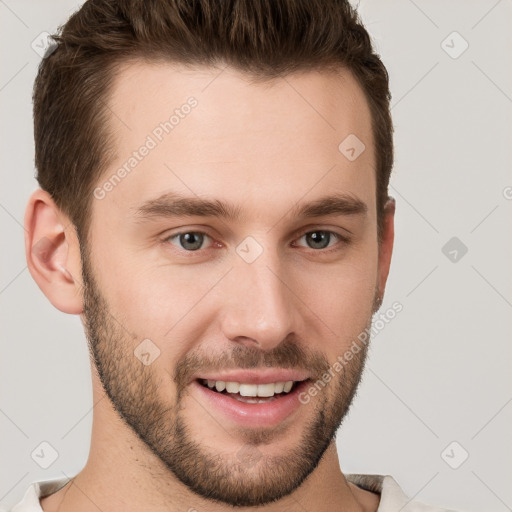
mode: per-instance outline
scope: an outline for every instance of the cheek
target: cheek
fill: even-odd
[[[337,351],[347,345],[365,329],[371,317],[377,280],[377,256],[373,254],[372,249],[368,248],[365,252],[355,253],[348,259],[337,264],[322,268],[301,278],[304,286],[304,301],[318,317],[320,322],[324,325],[324,333],[332,338]]]
[[[140,268],[135,272],[120,273],[115,287],[111,291],[111,301],[125,317],[133,328],[146,337],[152,335],[159,339],[163,338],[174,326],[178,327],[181,320],[188,315],[207,290],[206,283],[199,286],[194,284],[194,279],[183,280],[179,268],[168,267],[164,268]]]
[[[142,257],[142,253],[125,254],[123,261],[118,260],[116,265],[107,262],[102,269],[102,276],[106,284],[106,298],[111,307],[111,312],[129,333],[133,334],[137,339],[135,345],[146,339],[150,340],[160,349],[160,356],[155,362],[157,367],[163,366],[170,371],[174,368],[175,363],[187,355],[204,335],[205,309],[211,309],[212,303],[208,299],[208,292],[226,271],[222,269],[194,266],[174,266]]]

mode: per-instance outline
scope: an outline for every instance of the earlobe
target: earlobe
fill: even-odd
[[[24,225],[25,229],[25,249],[28,269],[41,290],[56,308],[68,314],[79,314],[83,311],[80,255],[78,238],[73,225],[68,218],[57,206],[49,194],[38,188],[31,196],[26,208]]]

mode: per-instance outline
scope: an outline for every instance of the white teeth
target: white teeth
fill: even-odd
[[[255,397],[258,396],[258,385],[254,384],[240,384],[239,387],[239,392],[241,396],[251,397]]]
[[[274,394],[275,393],[282,393],[284,389],[284,382],[279,382],[275,384]]]
[[[218,392],[222,392],[226,387],[226,383],[223,381],[216,381],[215,383],[215,387]]]
[[[257,387],[257,396],[262,397],[272,397],[275,393],[276,384],[272,383],[267,383],[269,384],[259,384]]]
[[[234,398],[239,401],[241,402],[248,403],[268,403],[269,401],[273,401],[277,399],[277,397],[270,397],[270,399],[264,399],[256,397],[249,397],[235,396]]]
[[[215,388],[219,392],[226,390],[228,393],[239,394],[244,397],[272,397],[276,394],[285,393],[289,393],[295,381],[280,382],[263,384],[250,384],[234,382],[218,381],[207,379],[202,382],[211,389]]]
[[[229,393],[237,393],[239,392],[240,384],[236,382],[226,382],[226,391]]]
[[[291,389],[293,385],[293,382],[291,381],[289,381],[284,384],[284,390],[282,390],[286,393],[288,393]]]

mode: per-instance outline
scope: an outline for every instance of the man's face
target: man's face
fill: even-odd
[[[291,493],[314,470],[350,406],[364,367],[366,348],[353,356],[306,404],[298,400],[321,377],[370,324],[378,281],[378,255],[373,144],[370,114],[361,89],[350,74],[303,73],[268,83],[252,84],[235,70],[188,70],[168,64],[131,64],[120,71],[109,104],[117,155],[95,190],[88,257],[84,259],[84,322],[99,376],[114,406],[129,427],[180,481],[202,496],[236,505],[259,505]],[[178,196],[234,205],[237,216],[223,217],[213,208],[190,214],[167,203]],[[346,206],[318,216],[299,216],[300,207],[333,195],[345,198]],[[355,160],[360,147],[354,135],[367,147]],[[350,135],[348,148],[338,145]]]

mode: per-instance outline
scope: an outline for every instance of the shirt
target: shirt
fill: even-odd
[[[380,495],[380,503],[376,512],[456,512],[456,511],[429,505],[415,500],[411,500],[404,492],[393,477],[389,475],[357,474],[345,474],[346,480],[368,491],[376,493]],[[66,477],[53,479],[44,481],[35,482],[30,485],[21,501],[11,508],[9,512],[44,512],[40,505],[40,499],[56,492],[66,484],[70,480]]]

